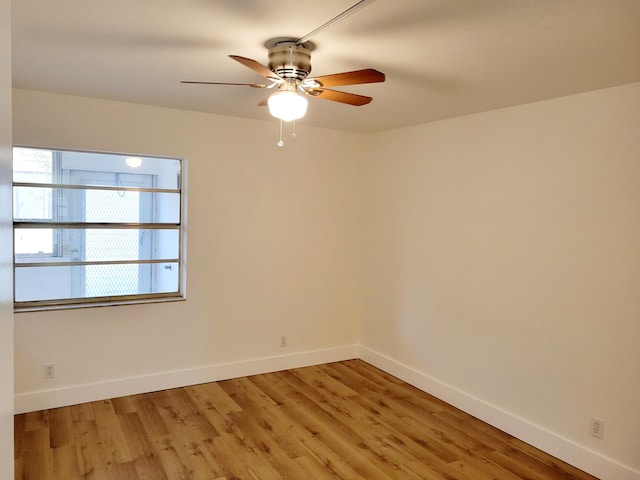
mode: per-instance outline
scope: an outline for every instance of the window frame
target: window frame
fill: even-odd
[[[12,150],[19,148],[51,151],[54,155],[58,152],[63,152],[110,155],[121,157],[136,157],[153,161],[153,159],[178,161],[180,166],[176,189],[152,187],[81,185],[61,183],[21,182],[12,181],[12,191],[17,187],[32,187],[89,191],[89,190],[126,191],[140,193],[179,194],[179,210],[177,222],[98,222],[76,221],[57,221],[55,212],[50,220],[42,219],[30,219],[16,220],[14,211],[13,220],[14,236],[17,229],[34,228],[52,228],[54,240],[53,253],[35,254],[16,254],[16,247],[14,242],[13,250],[14,312],[20,312],[148,303],[186,300],[186,176],[187,164],[186,159],[178,157],[91,150],[60,148],[14,144]],[[122,265],[128,264],[178,264],[177,291],[171,292],[149,293],[41,300],[16,301],[16,270],[20,268],[63,266]],[[61,245],[55,245],[55,236],[61,236],[62,229],[86,229],[163,230],[178,230],[178,258],[123,260],[77,261],[47,262],[46,259],[59,256]],[[17,262],[17,257],[30,258],[30,262]],[[33,261],[42,258],[43,262]]]

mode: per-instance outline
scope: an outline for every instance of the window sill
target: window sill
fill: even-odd
[[[172,296],[153,298],[122,300],[110,300],[102,302],[80,303],[76,303],[52,305],[43,305],[18,307],[14,308],[14,314],[45,311],[65,310],[104,307],[109,307],[129,305],[134,305],[160,303],[186,301],[186,296],[177,294],[176,296]]]

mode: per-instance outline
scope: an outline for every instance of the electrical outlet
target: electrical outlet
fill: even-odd
[[[280,347],[282,348],[287,347],[287,337],[288,336],[284,335],[280,337]]]
[[[44,367],[44,378],[46,379],[50,379],[55,377],[55,364],[45,364]]]
[[[591,423],[591,435],[597,438],[602,439],[604,438],[604,421],[600,419],[594,418],[592,418]]]

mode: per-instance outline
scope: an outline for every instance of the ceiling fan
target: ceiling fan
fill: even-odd
[[[290,122],[302,118],[306,112],[308,96],[355,106],[366,105],[372,101],[371,97],[330,89],[328,87],[384,82],[386,75],[372,68],[314,77],[309,77],[311,70],[311,51],[316,47],[309,39],[345,18],[375,0],[362,0],[303,37],[298,38],[282,37],[269,40],[264,44],[268,49],[268,67],[255,60],[236,55],[229,55],[232,59],[249,68],[266,79],[267,83],[246,83],[191,81],[181,81],[186,84],[226,85],[247,86],[252,88],[275,89],[276,91],[258,105],[268,105],[270,113],[280,120],[280,139],[277,146],[283,146],[282,135],[282,122]]]

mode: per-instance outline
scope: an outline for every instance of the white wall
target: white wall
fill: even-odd
[[[372,138],[366,170],[367,242],[366,298],[362,333],[363,357],[399,374],[505,429],[607,479],[640,477],[640,83],[377,134]],[[599,440],[589,434],[592,416],[605,420],[605,439]]]
[[[16,381],[16,409],[23,411],[231,376],[357,356],[361,304],[361,265],[358,228],[360,192],[357,188],[363,154],[364,136],[299,126],[297,139],[288,141],[284,148],[276,147],[278,124],[144,106],[38,92],[14,90],[14,143],[22,145],[95,150],[186,158],[188,171],[187,200],[187,302],[21,313],[15,315]],[[43,363],[56,363],[56,379],[43,380]],[[288,336],[288,347],[280,349],[280,335]]]
[[[301,127],[299,139],[281,150],[274,147],[277,124],[28,91],[14,91],[14,141],[19,144],[187,157],[189,166],[188,207],[188,302],[16,314],[16,406],[19,411],[292,366],[357,355],[574,464],[610,480],[640,478],[640,374],[640,302],[640,154],[640,83],[368,136]],[[605,440],[597,440],[588,434],[591,416],[605,420]],[[56,362],[57,379],[42,381],[42,363]],[[278,346],[280,334],[288,335],[290,345],[285,351]]]
[[[10,1],[0,1],[0,480],[14,480],[13,451],[13,321],[12,245],[13,237],[11,221],[12,217],[11,183],[12,179],[12,164],[11,147],[12,143],[11,118],[11,40]]]

